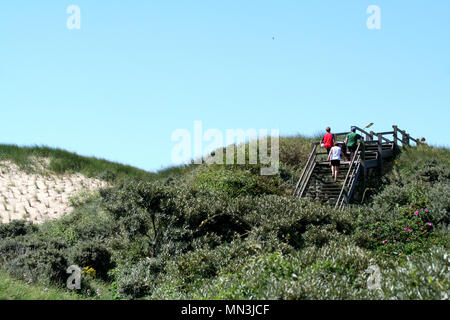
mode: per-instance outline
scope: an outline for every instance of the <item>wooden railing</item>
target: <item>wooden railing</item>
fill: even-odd
[[[319,144],[320,143],[313,143],[313,149],[311,153],[303,170],[299,180],[294,191],[293,195],[297,197],[302,197],[304,190],[305,190],[315,166],[316,162],[316,151]]]
[[[359,143],[355,152],[355,155],[350,163],[349,168],[340,193],[336,203],[335,207],[340,209],[344,206],[348,199],[352,191],[356,176],[360,167],[361,163],[361,156],[360,149],[361,143]],[[345,191],[348,190],[348,192]]]
[[[417,145],[422,144],[419,138],[416,139],[412,138],[410,134],[405,131],[400,129],[395,125],[393,125],[393,131],[391,131],[376,133],[372,131],[369,132],[359,127],[355,126],[356,130],[365,136],[365,141],[374,141],[374,138],[378,138],[381,133],[381,140],[387,143],[393,143],[397,146],[400,141],[403,146],[410,145],[412,140]],[[339,136],[345,136],[352,132],[350,131],[346,132],[341,132],[333,134],[335,138]],[[385,136],[393,136],[389,139]],[[401,138],[398,136],[401,135]]]

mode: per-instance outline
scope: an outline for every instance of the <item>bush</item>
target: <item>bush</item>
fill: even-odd
[[[64,216],[57,220],[46,222],[40,226],[40,234],[44,237],[50,239],[59,239],[70,245],[74,245],[80,241],[89,241],[94,240],[103,243],[108,239],[117,235],[119,227],[117,222],[110,213],[101,210],[99,201],[95,201],[83,205],[77,208],[70,214]]]
[[[52,284],[60,287],[64,286],[68,277],[66,270],[69,265],[65,255],[63,251],[50,246],[48,247],[35,250],[29,249],[22,255],[21,255],[9,262],[8,262],[6,266],[10,273],[19,278],[20,278],[26,275],[30,282],[38,282]]]
[[[108,279],[108,271],[114,267],[109,250],[103,245],[95,241],[87,241],[79,243],[70,250],[69,257],[71,264],[78,265],[80,268],[89,267],[93,268],[99,278],[106,280]]]
[[[7,224],[0,224],[0,239],[3,239],[9,237],[15,237],[23,235],[30,233],[36,232],[38,228],[30,222],[26,222],[22,220],[17,220],[11,222]]]
[[[151,294],[152,291],[155,285],[156,278],[158,277],[159,273],[163,271],[164,265],[160,259],[146,258],[133,265],[129,264],[122,265],[118,267],[111,273],[115,279],[114,285],[116,297],[120,298],[133,299],[139,298]]]
[[[249,259],[235,273],[221,273],[209,283],[205,282],[192,292],[192,298],[197,299],[213,298],[218,299],[351,299],[363,297],[377,296],[367,290],[365,271],[371,263],[370,257],[362,250],[356,247],[334,243],[319,249],[311,247],[292,254],[284,254],[277,252],[260,254]]]
[[[274,178],[269,178],[256,175],[251,173],[250,171],[233,168],[227,168],[223,166],[209,166],[196,175],[194,182],[196,187],[200,189],[226,193],[231,197],[235,197],[247,195],[276,194],[280,193],[277,187],[279,182]]]
[[[69,202],[72,207],[79,207],[87,203],[92,202],[98,199],[99,199],[99,194],[98,190],[94,191],[84,190],[82,191],[69,197]]]
[[[448,290],[450,282],[450,275],[449,271],[450,261],[450,256],[447,248],[441,247],[436,247],[418,256],[414,256],[408,257],[406,263],[397,266],[384,272],[383,273],[382,289],[386,299],[397,299],[402,300],[407,299],[422,300],[426,299],[439,300],[443,299],[448,300],[449,296]]]

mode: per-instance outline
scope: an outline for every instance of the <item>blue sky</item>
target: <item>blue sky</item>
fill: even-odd
[[[353,124],[362,126],[374,121],[373,131],[388,131],[394,123],[417,137],[425,136],[431,144],[449,146],[447,128],[450,116],[450,0],[416,1],[349,0],[341,1],[266,1],[262,0],[116,1],[109,0],[1,1],[0,8],[0,143],[27,145],[46,145],[127,164],[153,171],[171,165],[172,132],[177,129],[193,130],[194,120],[202,120],[204,129],[280,129],[281,135],[314,134],[329,125],[336,131],[346,130]],[[381,30],[369,30],[366,26],[368,5],[378,5],[381,10]],[[66,8],[73,4],[81,8],[81,30],[68,30]]]

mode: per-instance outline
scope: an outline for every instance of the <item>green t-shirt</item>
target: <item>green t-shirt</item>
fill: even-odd
[[[347,143],[347,147],[351,147],[356,145],[358,140],[362,138],[361,135],[360,135],[356,133],[352,132],[347,135],[348,142]]]

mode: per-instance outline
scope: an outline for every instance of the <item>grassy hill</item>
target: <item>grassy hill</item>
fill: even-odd
[[[13,146],[0,146],[0,159],[8,159],[28,170],[33,170],[33,158],[48,158],[48,169],[55,173],[76,172],[110,181],[111,187],[79,200],[73,213],[38,226],[19,221],[0,225],[0,298],[14,291],[14,286],[21,285],[19,299],[48,298],[40,292],[48,287],[54,294],[48,297],[91,299],[98,288],[105,299],[448,299],[449,283],[449,236],[448,229],[450,202],[450,149],[423,146],[403,149],[394,162],[386,168],[383,180],[374,178],[371,191],[360,204],[347,208],[343,213],[325,205],[292,198],[291,194],[299,174],[309,154],[312,139],[298,136],[280,139],[280,173],[275,176],[259,176],[259,165],[193,165],[171,168],[154,174],[102,160],[82,157],[64,151],[46,148],[21,148]],[[85,269],[81,290],[70,294],[65,287],[67,266],[73,264]],[[380,270],[379,289],[373,289],[371,270]]]

